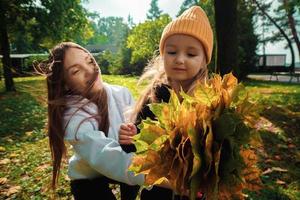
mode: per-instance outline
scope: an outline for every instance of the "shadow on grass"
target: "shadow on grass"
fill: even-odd
[[[0,108],[1,112],[0,119],[0,140],[2,145],[13,140],[14,142],[27,140],[37,140],[45,136],[45,134],[41,132],[45,126],[46,116],[46,108],[42,107],[31,94],[24,92],[11,92],[7,93],[0,93],[0,102],[1,100]]]
[[[252,194],[250,199],[300,199],[300,148],[300,142],[299,138],[300,130],[300,123],[299,106],[294,106],[290,109],[286,107],[272,105],[269,107],[264,109],[261,116],[269,121],[271,125],[270,130],[261,130],[260,134],[262,141],[262,149],[258,150],[258,155],[260,155],[260,159],[259,166],[264,173],[261,176],[265,188],[261,192],[259,198]]]

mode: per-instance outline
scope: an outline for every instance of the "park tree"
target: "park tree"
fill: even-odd
[[[240,80],[245,79],[248,74],[252,72],[257,62],[257,56],[256,52],[258,44],[258,35],[256,35],[254,29],[256,25],[254,19],[256,13],[253,5],[251,1],[247,0],[238,0],[238,21],[237,25],[238,31],[237,37],[238,41],[238,58],[239,78]]]
[[[7,91],[16,91],[13,80],[12,76],[11,65],[10,52],[10,48],[8,34],[8,27],[9,23],[7,19],[8,17],[8,9],[12,9],[10,4],[6,1],[0,1],[0,20],[1,24],[0,29],[0,52],[3,56],[2,61],[3,72],[5,83],[6,92]]]
[[[300,1],[298,0],[278,0],[279,4],[278,8],[276,10],[275,8],[276,17],[274,17],[275,21],[279,24],[280,27],[284,27],[289,38],[291,38],[293,43],[295,43],[297,48],[299,57],[300,57],[300,44],[299,35],[297,29],[297,25],[299,29],[300,21],[295,19],[297,18],[296,17],[300,15]],[[277,32],[277,34],[275,33],[273,38],[272,39],[276,41],[279,41],[284,39],[284,38],[280,32]]]
[[[237,33],[238,35],[237,29],[238,31],[237,20],[238,14],[237,10],[238,0],[232,0],[228,1],[220,0],[214,0],[215,17],[216,41],[217,41],[216,48],[217,52],[215,56],[216,56],[216,72],[221,74],[222,76],[232,71],[239,78],[238,59],[238,40]]]
[[[33,0],[1,0],[0,3],[1,33],[0,37],[1,42],[0,46],[1,50],[4,73],[6,91],[14,91],[15,89],[12,77],[10,55],[11,51],[10,47],[14,47],[14,52],[21,53],[26,53],[24,49],[24,41],[27,41],[32,50],[44,50],[51,48],[58,42],[67,40],[79,42],[85,40],[93,34],[90,28],[89,21],[87,17],[87,11],[82,6],[80,1],[70,1],[50,0],[37,2]],[[26,27],[22,29],[23,25]]]
[[[89,45],[100,45],[106,51],[100,55],[101,63],[105,63],[105,69],[102,73],[108,73],[112,74],[121,73],[126,73],[130,69],[124,69],[130,67],[127,63],[129,63],[130,59],[130,49],[127,49],[126,45],[127,37],[130,31],[130,26],[134,26],[131,16],[128,16],[127,22],[124,22],[123,18],[119,17],[101,17],[99,16],[93,19],[93,25],[94,35],[88,42]],[[126,64],[126,66],[122,65]]]
[[[114,49],[115,49],[116,53],[120,48],[120,47],[124,40],[126,40],[126,34],[129,28],[127,24],[124,22],[122,17],[114,17],[110,16],[112,17],[106,17],[100,18],[100,19],[98,23],[98,28],[97,33],[101,35],[101,34],[105,36],[106,38],[106,42],[105,44],[109,46]]]
[[[148,10],[147,17],[148,20],[154,20],[159,18],[162,13],[163,12],[159,9],[158,4],[158,0],[152,0],[150,5],[150,9]]]
[[[170,16],[166,14],[159,16],[161,17],[153,21],[147,20],[143,23],[141,23],[134,27],[129,35],[127,39],[127,47],[131,49],[132,51],[131,64],[135,64],[136,66],[137,73],[139,74],[143,71],[143,67],[145,66],[149,59],[153,57],[155,51],[158,51],[160,38],[163,30],[164,28],[171,20]]]
[[[178,14],[177,12],[177,17],[179,16],[186,10],[192,6],[193,6],[197,5],[203,7],[200,5],[202,1],[196,0],[184,0],[181,5]]]
[[[273,25],[277,28],[281,35],[287,42],[287,44],[290,50],[291,54],[291,61],[290,70],[293,71],[294,71],[295,65],[295,57],[293,48],[292,43],[292,41],[286,32],[284,27],[282,26],[269,14],[268,13],[264,4],[258,0],[253,0],[254,5],[255,5],[260,12],[262,16],[265,16],[271,23]]]

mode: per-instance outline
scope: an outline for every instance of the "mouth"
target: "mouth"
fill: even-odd
[[[180,68],[176,67],[172,69],[175,71],[186,71],[186,68]]]
[[[92,86],[97,80],[99,77],[99,71],[96,71],[91,79],[86,82],[86,83],[88,86]]]

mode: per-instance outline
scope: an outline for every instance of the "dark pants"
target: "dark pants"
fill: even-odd
[[[160,199],[167,200],[188,200],[190,199],[186,196],[174,195],[173,191],[169,189],[161,187],[153,186],[154,187],[150,190],[143,189],[141,193],[141,195],[140,199],[143,200],[156,200]],[[203,197],[196,198],[196,200],[205,200],[205,199],[204,195]]]
[[[130,186],[126,184],[117,182],[112,180],[105,177],[98,177],[100,178],[90,179],[72,180],[71,183],[71,191],[73,195],[75,200],[116,200],[116,198],[109,187],[109,183],[116,184],[120,184],[121,196],[121,200],[135,200],[139,189],[139,186]]]

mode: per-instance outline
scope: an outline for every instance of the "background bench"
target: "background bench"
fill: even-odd
[[[260,55],[259,57],[258,68],[258,72],[270,73],[270,79],[271,81],[274,76],[278,82],[279,78],[278,80],[278,75],[290,76],[289,82],[291,82],[295,77],[297,80],[297,82],[299,82],[300,74],[300,69],[298,68],[293,68],[289,66],[286,65],[286,55],[284,54],[270,54],[266,55]]]

